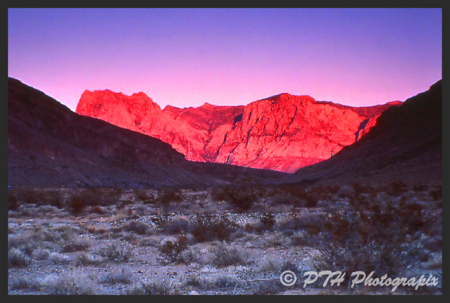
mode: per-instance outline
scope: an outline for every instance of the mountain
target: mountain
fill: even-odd
[[[146,188],[166,186],[200,187],[224,184],[233,178],[242,179],[279,180],[284,173],[265,170],[257,170],[235,166],[215,163],[199,163],[187,161],[184,156],[162,141],[133,131],[118,127],[101,120],[76,114],[52,98],[37,90],[24,84],[17,79],[8,78],[8,186],[58,187],[101,187]],[[130,110],[135,120],[131,123],[151,126],[160,117],[144,114],[152,112],[161,112],[161,109],[142,94],[135,94],[129,98],[134,101],[124,105],[122,109]],[[116,93],[107,93],[112,103],[116,101]],[[116,106],[122,106],[118,101]]]
[[[329,159],[311,166],[299,169],[295,174],[286,177],[286,182],[319,182],[323,183],[340,182],[367,181],[375,183],[389,182],[399,180],[410,183],[423,182],[442,184],[442,79],[434,84],[426,91],[408,99],[400,106],[392,106],[380,114],[376,122],[369,132],[354,144],[343,148],[340,152]]]
[[[216,106],[206,103],[200,107],[178,108],[168,105],[162,110],[154,101],[142,92],[129,96],[106,90],[102,91],[84,91],[77,106],[76,112],[82,115],[98,118],[124,128],[142,133],[162,140],[184,155],[189,160],[203,162],[217,162],[262,169],[268,169],[293,173],[299,168],[326,160],[346,146],[350,145],[367,133],[376,123],[377,116],[386,109],[401,102],[391,102],[384,105],[368,107],[353,107],[321,101],[315,101],[311,96],[295,96],[285,93],[253,102],[245,106]]]

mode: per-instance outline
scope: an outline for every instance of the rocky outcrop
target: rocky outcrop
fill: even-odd
[[[385,109],[399,103],[393,102],[379,106],[357,108],[326,102],[315,101],[311,96],[295,96],[285,93],[251,103],[246,106],[216,106],[206,103],[198,108],[177,108],[169,105],[163,110],[143,93],[127,96],[106,90],[104,91],[84,92],[76,109],[77,113],[101,119],[118,126],[142,133],[159,139],[170,144],[175,149],[185,155],[186,159],[194,161],[224,163],[255,168],[276,170],[286,172],[293,172],[302,167],[328,159],[342,149],[358,140],[376,124],[376,117]]]

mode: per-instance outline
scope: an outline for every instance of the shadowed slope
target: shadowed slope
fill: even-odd
[[[8,185],[14,186],[57,187],[86,187],[90,186],[107,187],[124,187],[129,188],[140,187],[179,186],[211,186],[225,183],[235,175],[243,179],[264,177],[278,179],[283,174],[269,171],[259,171],[226,165],[203,163],[195,163],[185,160],[183,155],[176,151],[168,144],[157,139],[115,126],[101,120],[76,114],[47,95],[16,80],[9,78],[8,83]]]
[[[350,146],[346,147],[340,152],[328,160],[299,170],[293,175],[286,178],[290,182],[296,182],[308,180],[326,183],[360,181],[365,180],[379,183],[395,180],[401,180],[405,182],[426,182],[442,184],[442,79],[431,86],[429,90],[408,99],[402,105],[389,108],[380,115],[375,126],[363,137],[357,142]]]

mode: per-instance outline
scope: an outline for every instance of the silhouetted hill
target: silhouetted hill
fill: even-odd
[[[306,181],[328,183],[335,182],[370,181],[379,183],[400,180],[406,182],[417,182],[442,183],[442,79],[431,86],[429,90],[408,99],[400,106],[393,106],[384,111],[378,118],[375,126],[363,137],[358,141],[350,146],[343,148],[338,154],[327,160],[311,166],[300,169],[293,175],[286,178],[290,182]]]
[[[186,187],[195,186],[203,187],[224,184],[233,178],[242,179],[258,178],[279,179],[282,173],[244,168],[229,165],[208,163],[197,163],[188,161],[168,144],[154,138],[113,125],[101,120],[76,114],[47,95],[16,80],[9,78],[8,84],[8,186],[59,187],[122,187],[126,188],[145,187],[176,186]]]

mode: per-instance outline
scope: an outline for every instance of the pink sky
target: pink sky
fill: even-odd
[[[83,91],[108,89],[129,95],[143,91],[163,108],[167,104],[179,107],[198,106],[206,102],[217,105],[244,105],[256,100],[285,92],[295,95],[309,95],[316,99],[356,106],[374,105],[408,98],[427,89],[432,84],[442,78],[442,9],[8,9],[8,75],[44,92],[74,110]]]

